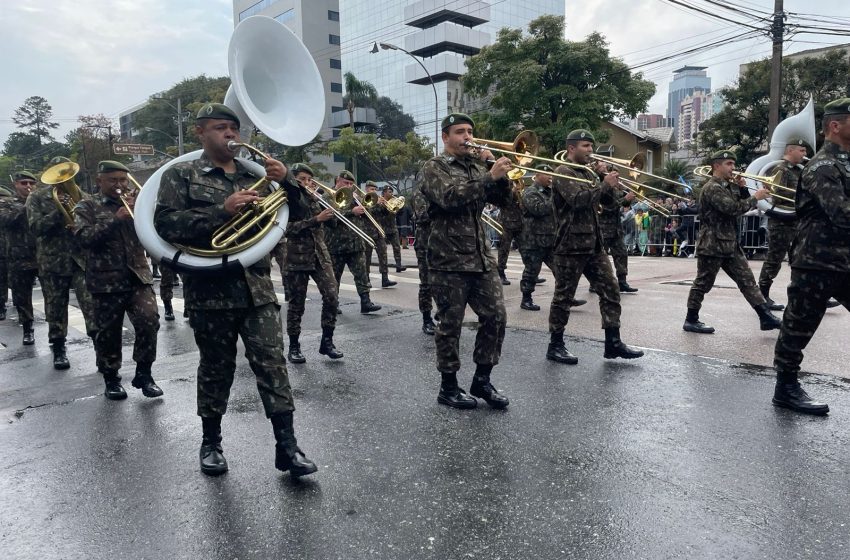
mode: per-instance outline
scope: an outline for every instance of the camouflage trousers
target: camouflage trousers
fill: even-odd
[[[478,315],[478,326],[473,355],[474,364],[493,365],[498,364],[505,334],[506,314],[503,297],[502,285],[495,270],[487,272],[454,272],[430,270],[429,274],[432,292],[437,308],[440,321],[435,331],[435,338],[437,369],[445,373],[455,373],[460,370],[459,345],[463,319],[467,305]]]
[[[423,240],[420,247],[419,243],[414,245],[418,268],[420,282],[418,293],[418,302],[420,312],[430,314],[433,308],[432,303],[432,293],[429,270],[427,260],[427,248]]]
[[[540,273],[544,262],[552,271],[554,269],[552,249],[540,247],[524,247],[521,253],[521,255],[524,266],[520,284],[521,293],[526,294],[531,294],[535,291],[536,281]]]
[[[512,244],[515,238],[519,245],[522,232],[522,228],[516,229],[503,228],[505,232],[500,237],[498,252],[498,268],[500,271],[504,271],[507,265],[508,258]]]
[[[331,258],[336,282],[338,287],[345,266],[347,265],[354,278],[357,293],[361,295],[369,293],[371,286],[369,279],[364,251],[351,252],[331,254]]]
[[[628,273],[628,253],[622,236],[617,237],[603,238],[603,245],[608,253],[610,254],[614,263],[614,268],[616,272],[616,277],[618,281],[622,282],[626,281]]]
[[[388,274],[387,247],[385,240],[376,234],[372,239],[375,245],[374,251],[377,253],[379,267],[379,271],[382,276]],[[365,254],[366,255],[365,259],[367,272],[371,272],[372,258],[373,250],[371,246],[367,246]]]
[[[0,307],[5,308],[8,299],[9,281],[9,274],[6,258],[0,258]]]
[[[33,285],[35,280],[38,276],[38,269],[15,270],[10,267],[9,274],[9,281],[12,294],[12,301],[17,311],[19,319],[23,325],[32,324],[34,320],[33,306],[32,299]]]
[[[719,270],[723,270],[736,284],[750,305],[754,307],[766,302],[758,288],[753,274],[742,251],[739,249],[732,255],[728,257],[697,256],[697,275],[690,290],[687,302],[687,308],[699,311],[705,296],[712,288]]]
[[[93,338],[97,331],[93,317],[92,299],[85,283],[85,271],[75,266],[73,275],[69,276],[50,274],[43,274],[40,278],[45,305],[45,318],[49,325],[48,338],[51,343],[65,340],[67,336],[69,292],[72,287],[85,320],[87,335]]]
[[[552,269],[555,279],[555,291],[550,305],[549,324],[549,332],[563,332],[568,322],[570,313],[570,303],[574,298],[578,282],[582,275],[586,276],[598,293],[602,328],[618,328],[620,324],[621,307],[619,289],[609,259],[603,251],[592,254],[568,255],[556,255],[553,259],[555,265]]]
[[[287,246],[283,238],[281,240],[274,248],[271,252],[272,256],[278,265],[283,278],[285,275],[285,264],[286,258]]]
[[[774,353],[774,364],[779,382],[795,382],[803,357],[803,351],[815,333],[827,309],[827,303],[831,297],[840,302],[846,309],[850,310],[850,272],[842,272],[791,268],[791,282],[788,288],[788,302],[783,315],[782,322]]]
[[[175,286],[177,278],[177,274],[174,270],[164,263],[160,263],[159,267],[161,275],[160,284],[160,298],[165,302],[170,302],[173,298],[173,287]]]
[[[301,322],[304,312],[309,279],[313,278],[320,292],[322,298],[321,327],[325,329],[335,329],[338,304],[338,286],[336,282],[331,264],[315,256],[315,269],[311,271],[288,271],[283,281],[288,287],[290,297],[287,301],[287,335],[292,336],[298,336],[301,332]]]
[[[758,282],[759,286],[768,292],[774,280],[780,271],[783,259],[789,254],[790,247],[796,233],[797,220],[783,221],[772,218],[768,218],[768,248],[766,257],[761,270]]]
[[[116,375],[122,364],[122,331],[125,314],[135,330],[133,360],[138,364],[151,364],[156,360],[157,334],[159,327],[159,318],[157,305],[153,288],[149,285],[138,284],[130,291],[125,292],[92,294],[93,321],[96,332],[94,343],[98,370],[107,375]]]
[[[225,415],[236,366],[237,338],[241,337],[245,350],[245,355],[255,376],[259,394],[267,417],[294,410],[294,404],[285,359],[279,305],[271,303],[255,307],[232,309],[191,309],[190,322],[200,354],[200,360],[197,373],[197,414],[203,418]]]

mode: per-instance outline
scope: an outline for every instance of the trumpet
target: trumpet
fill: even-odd
[[[349,228],[374,250],[375,244],[371,237],[358,227],[338,210],[349,205],[351,201],[350,195],[347,191],[339,190],[334,190],[311,178],[312,186],[302,185],[305,191],[316,199],[319,204],[325,208],[331,210],[336,218]],[[333,202],[328,201],[323,194],[329,194]],[[320,190],[325,192],[320,194]]]
[[[795,199],[777,194],[775,191],[780,189],[794,192],[796,190],[779,184],[782,174],[780,170],[770,176],[763,176],[736,171],[733,176],[736,178],[741,177],[753,180],[764,184],[771,193],[771,197],[795,204]],[[694,175],[705,178],[712,178],[712,168],[708,165],[694,168]]]
[[[41,177],[41,182],[52,187],[52,198],[64,218],[66,228],[71,229],[75,227],[75,206],[82,198],[82,191],[73,179],[80,171],[80,165],[70,161],[57,164],[45,170]]]

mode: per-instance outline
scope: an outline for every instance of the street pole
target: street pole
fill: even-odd
[[[178,137],[178,155],[184,155],[184,145],[183,126],[182,103],[182,99],[178,97],[177,102],[177,115]]]
[[[779,122],[781,99],[782,69],[783,45],[785,26],[785,15],[783,11],[783,0],[774,0],[774,15],[771,33],[773,43],[772,52],[772,60],[770,90],[768,137],[770,137]]]

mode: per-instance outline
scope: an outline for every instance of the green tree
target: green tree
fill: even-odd
[[[40,146],[39,138],[36,135],[22,132],[12,132],[8,136],[4,145],[4,154],[8,156],[26,156],[39,150]]]
[[[727,103],[722,110],[701,124],[698,139],[698,154],[707,155],[717,150],[734,148],[740,161],[750,161],[763,151],[768,141],[768,113],[770,98],[770,59],[764,59],[750,64],[747,70],[735,84],[719,90]],[[822,57],[810,57],[795,61],[784,59],[783,65],[782,102],[780,112],[781,120],[800,111],[808,101],[810,95],[814,96],[815,102],[821,106],[830,100],[850,95],[850,62],[843,52],[831,52]],[[823,109],[818,109],[816,122],[818,122]]]
[[[377,90],[371,83],[357,79],[351,72],[344,73],[344,84],[345,94],[343,102],[349,115],[349,121],[353,127],[354,111],[356,107],[373,107],[378,97]]]
[[[421,166],[422,162],[433,154],[433,145],[423,138],[410,131],[404,140],[380,138],[374,134],[362,133],[354,133],[350,128],[342,129],[339,137],[329,142],[324,153],[341,155],[348,158],[358,157],[360,171],[357,178],[360,183],[367,180],[386,181],[397,181],[406,176],[413,175]]]
[[[131,159],[127,156],[119,156],[112,153],[111,144],[116,140],[117,132],[117,127],[113,127],[113,121],[102,114],[82,115],[78,117],[79,126],[68,133],[65,138],[70,158],[78,163],[81,168],[80,174],[75,180],[89,192],[93,192],[97,165],[101,160],[109,159],[127,162]]]
[[[49,130],[58,128],[58,123],[50,121],[53,115],[51,106],[43,97],[37,96],[33,96],[28,98],[24,101],[23,105],[16,109],[12,119],[19,129],[23,129],[38,139],[39,146],[53,140]]]
[[[582,127],[598,130],[600,124],[618,115],[633,116],[644,110],[655,91],[655,85],[640,74],[633,74],[622,60],[610,56],[607,42],[601,34],[593,33],[582,41],[567,41],[563,39],[564,17],[544,15],[529,23],[529,35],[524,36],[521,30],[504,28],[499,32],[497,41],[466,60],[467,72],[462,81],[468,93],[488,98],[491,115],[485,121],[493,137],[506,139],[516,133],[517,127],[536,131],[542,144],[552,153],[562,149],[566,135],[571,129]]]

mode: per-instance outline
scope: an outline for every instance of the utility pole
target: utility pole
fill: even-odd
[[[178,155],[184,155],[184,147],[183,124],[182,103],[182,99],[178,97],[177,102],[177,115],[178,137]],[[781,54],[781,47],[780,52]]]
[[[783,47],[783,43],[785,28],[785,15],[783,9],[783,0],[774,0],[774,6],[773,23],[771,27],[772,46],[772,60],[769,109],[768,136],[771,136],[779,121],[781,101],[782,67]]]

